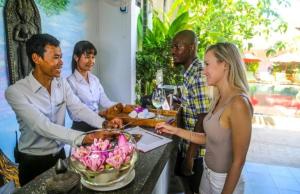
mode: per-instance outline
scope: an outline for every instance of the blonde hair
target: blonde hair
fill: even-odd
[[[228,66],[229,64],[229,69],[228,80],[231,85],[245,93],[248,94],[249,88],[246,76],[245,70],[245,66],[242,60],[240,53],[238,49],[234,44],[226,42],[222,43],[219,43],[209,46],[206,51],[205,54],[210,51],[212,51],[219,62],[225,62]]]

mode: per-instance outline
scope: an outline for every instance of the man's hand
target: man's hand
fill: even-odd
[[[186,156],[183,161],[181,168],[181,170],[182,174],[186,176],[190,176],[194,174],[193,169],[194,162],[194,158],[192,157]]]
[[[119,118],[113,118],[113,119],[109,121],[105,121],[103,124],[103,127],[106,128],[121,128],[123,125],[123,120]]]
[[[107,108],[106,110],[100,111],[98,113],[99,116],[103,117],[108,114],[107,113],[107,111],[108,113]]]
[[[102,129],[104,130],[99,129],[102,131],[98,131],[91,133],[87,134],[84,138],[82,144],[92,144],[94,141],[94,139],[103,139],[101,140],[107,139],[111,139],[109,140],[117,138],[120,134],[120,131],[116,130],[110,130]]]
[[[182,164],[181,169],[182,174],[186,175],[184,176],[189,176],[193,175],[194,171],[193,173],[194,158],[197,157],[196,155],[198,148],[199,150],[199,145],[195,144],[190,142],[189,146],[186,153],[186,156]]]

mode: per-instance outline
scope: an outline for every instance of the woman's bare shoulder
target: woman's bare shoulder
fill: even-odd
[[[235,113],[238,114],[242,112],[247,112],[248,114],[248,112],[252,113],[252,110],[250,102],[248,99],[248,96],[244,95],[240,94],[242,95],[239,95],[235,96],[231,103],[230,104],[230,111],[231,113]]]

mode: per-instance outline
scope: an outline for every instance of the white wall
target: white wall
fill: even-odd
[[[135,97],[135,91],[134,91],[136,76],[135,58],[137,30],[136,29],[137,18],[139,10],[135,5],[134,0],[131,6],[128,6],[128,13],[121,13],[119,8],[108,4],[104,1],[93,0],[92,3],[88,3],[90,13],[91,21],[88,25],[88,29],[92,29],[88,33],[90,37],[86,37],[94,43],[98,50],[97,59],[97,68],[94,69],[94,73],[98,76],[108,96],[114,101],[126,103],[134,103]]]

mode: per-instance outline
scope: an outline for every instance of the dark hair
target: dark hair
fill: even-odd
[[[85,54],[89,54],[94,53],[92,54],[97,55],[97,50],[94,45],[90,42],[85,40],[81,41],[80,41],[75,44],[72,56],[72,60],[71,64],[72,68],[72,72],[74,72],[77,66],[77,64],[74,58],[75,55],[80,58],[82,54],[87,53]]]
[[[35,68],[35,64],[32,59],[32,54],[35,53],[42,57],[44,57],[44,54],[46,45],[51,45],[57,47],[59,47],[60,43],[61,42],[51,35],[47,34],[33,34],[31,38],[27,40],[26,45],[26,52],[29,60],[33,68]]]

